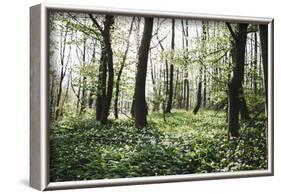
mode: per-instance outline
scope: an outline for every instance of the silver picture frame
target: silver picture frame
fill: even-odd
[[[30,186],[41,191],[61,189],[99,187],[109,186],[128,185],[188,181],[235,178],[266,176],[270,176],[274,175],[273,122],[274,117],[273,80],[274,73],[273,68],[273,38],[274,22],[273,18],[249,17],[221,15],[190,13],[185,13],[161,11],[149,10],[137,10],[110,8],[105,8],[85,6],[50,4],[39,4],[30,8]],[[268,25],[268,50],[269,55],[268,60],[269,65],[268,74],[269,79],[268,82],[268,163],[268,170],[263,170],[232,172],[227,172],[198,174],[178,175],[150,177],[128,178],[104,180],[71,181],[61,182],[49,182],[49,172],[48,133],[48,61],[48,31],[47,27],[48,15],[48,10],[63,10],[81,12],[106,13],[121,15],[136,15],[143,16],[184,18],[186,19],[227,21],[236,22],[248,22]]]

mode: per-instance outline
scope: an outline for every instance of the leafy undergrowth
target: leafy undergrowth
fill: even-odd
[[[99,125],[91,118],[78,118],[72,117],[66,118],[53,126],[50,131],[50,178],[52,182],[63,181],[119,178],[164,175],[174,175],[195,173],[218,172],[265,169],[267,168],[267,159],[265,129],[264,121],[257,119],[251,127],[241,128],[241,137],[238,139],[228,139],[224,113],[219,113],[212,111],[203,111],[194,116],[191,112],[181,111],[177,111],[166,115],[166,122],[163,122],[163,114],[151,114],[148,119],[149,127],[142,130],[136,129],[132,120],[128,119],[111,121],[105,126]]]

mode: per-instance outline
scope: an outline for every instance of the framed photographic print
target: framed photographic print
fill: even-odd
[[[79,6],[40,4],[30,8],[30,99],[31,103],[30,112],[30,186],[39,190],[46,190],[91,187],[169,182],[273,175],[273,18],[267,18],[232,16],[141,10],[133,10]]]

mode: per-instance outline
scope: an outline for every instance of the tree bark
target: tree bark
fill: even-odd
[[[91,84],[91,86],[88,99],[88,107],[91,108],[92,108],[94,101],[94,88]],[[96,48],[97,42],[98,41],[94,40],[94,46],[92,56],[92,64],[95,64],[96,60]]]
[[[84,112],[86,107],[86,84],[87,78],[84,74],[83,76],[82,79],[82,91],[81,102],[80,113]],[[84,40],[83,46],[82,61],[82,67],[85,67],[86,59],[86,40]]]
[[[110,31],[112,26],[114,22],[114,19],[112,15],[106,15],[105,18],[103,36],[107,57],[108,77],[107,84],[107,88],[104,105],[101,118],[101,124],[106,124],[108,119],[111,102],[113,90],[114,77],[113,60],[113,54],[112,50],[111,45]]]
[[[203,90],[203,107],[206,108],[207,100],[207,77],[206,73],[207,75],[206,68],[207,67],[202,68],[204,69],[203,82],[204,83]]]
[[[149,54],[150,43],[152,35],[153,27],[153,18],[145,18],[145,20],[143,34],[140,47],[138,53],[139,53],[138,58],[137,74],[136,78],[135,89],[135,106],[134,104],[135,112],[135,127],[141,129],[147,126],[147,120],[146,115],[147,109],[145,97],[145,87],[147,70],[148,52]]]
[[[229,92],[228,99],[229,97],[228,106],[228,124],[229,132],[232,137],[239,137],[239,127],[240,129],[239,120],[239,112],[241,104],[240,101],[239,95],[241,92],[243,79],[244,75],[245,51],[247,36],[247,30],[248,24],[238,24],[238,30],[235,34],[231,27],[228,23],[228,27],[232,35],[234,40],[233,44],[234,48],[233,65],[234,65],[233,70],[233,75],[230,81],[229,86]]]
[[[266,25],[259,25],[260,37],[261,46],[262,56],[262,60],[264,76],[264,80],[265,94],[266,101],[265,105],[266,109],[266,113],[268,113],[268,26]]]
[[[133,18],[129,29],[129,33],[127,39],[127,43],[126,47],[122,60],[120,68],[117,75],[116,84],[116,89],[114,103],[114,115],[117,120],[118,118],[118,104],[120,88],[120,83],[121,77],[125,64],[130,45],[130,39],[133,27],[134,21],[134,16]]]
[[[189,110],[189,81],[190,80],[186,79],[186,110]]]
[[[173,97],[173,79],[174,67],[173,62],[171,62],[170,67],[170,73],[169,88],[169,92],[168,101],[166,109],[166,113],[171,113]],[[175,37],[175,19],[172,19],[172,32],[171,47],[172,53],[173,51],[174,53]],[[173,57],[173,53],[172,54],[172,59]]]
[[[107,65],[106,66],[107,60],[106,53],[104,48],[102,48],[101,55],[99,70],[98,81],[97,91],[96,106],[96,121],[100,122],[102,117],[102,113],[104,104],[104,101],[106,93],[106,89]]]
[[[202,83],[201,80],[198,84],[197,99],[196,105],[193,111],[194,114],[198,114],[197,113],[201,105],[202,97],[201,91],[202,89]]]
[[[67,22],[65,31],[63,34],[63,28],[62,30],[60,36],[61,34],[60,47],[60,73],[59,86],[57,94],[56,103],[55,120],[57,120],[60,115],[60,103],[62,94],[63,82],[64,78],[66,74],[65,59],[65,53],[67,41],[67,37],[69,25]]]
[[[253,85],[254,89],[254,93],[256,96],[258,92],[257,89],[258,89],[257,86],[257,74],[258,76],[257,67],[258,63],[257,65],[258,58],[257,49],[258,48],[257,43],[257,32],[255,32],[254,37],[254,75],[253,80],[254,78],[253,83],[254,81]]]
[[[240,95],[239,93],[240,99],[240,115],[242,120],[249,120],[250,118],[249,112],[245,98],[243,88],[240,89]]]
[[[106,124],[108,119],[111,102],[112,98],[114,78],[113,59],[113,54],[111,44],[111,40],[110,33],[112,26],[114,22],[114,18],[113,15],[105,15],[105,19],[103,23],[103,28],[101,27],[93,16],[92,14],[89,14],[90,19],[92,20],[93,24],[100,32],[102,36],[102,38],[101,47],[102,47],[100,64],[99,71],[98,85],[96,105],[96,120],[100,122],[102,124]],[[108,79],[107,76],[107,70],[108,72]]]

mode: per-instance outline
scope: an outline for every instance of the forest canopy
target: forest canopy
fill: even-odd
[[[247,23],[233,23],[213,21],[150,17],[106,15],[59,11],[49,11],[49,96],[50,177],[52,181],[88,180],[95,179],[202,173],[267,169],[267,108],[268,30],[266,25]]]

